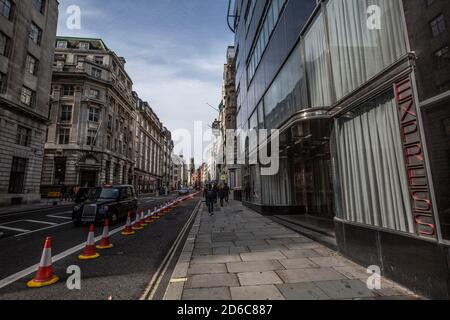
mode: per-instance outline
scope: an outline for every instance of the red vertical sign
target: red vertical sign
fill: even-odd
[[[409,78],[395,84],[395,89],[396,99],[399,106],[401,133],[404,155],[407,171],[410,195],[414,219],[416,226],[416,231],[420,236],[436,238],[436,228],[433,213],[433,208],[425,163],[423,146],[419,128],[418,112],[413,93],[411,79]]]

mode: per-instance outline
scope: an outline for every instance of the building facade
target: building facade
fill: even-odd
[[[19,1],[3,0],[0,4],[0,141],[1,148],[0,155],[0,206],[25,203],[31,203],[40,201],[40,182],[49,109],[49,100],[54,46],[58,16],[58,0],[23,0]]]
[[[244,203],[264,214],[289,216],[289,220],[313,229],[319,225],[331,226],[327,235],[334,238],[330,243],[346,256],[363,265],[378,265],[385,275],[429,297],[449,298],[449,265],[448,233],[449,123],[448,119],[449,75],[448,33],[449,1],[422,1],[419,5],[413,0],[363,0],[359,1],[331,0],[316,1],[272,0],[265,1],[241,0],[236,3],[230,26],[235,33],[236,60],[237,128],[279,130],[280,152],[280,167],[277,175],[263,176],[260,164],[246,164],[243,168]],[[256,146],[248,146],[246,157],[255,152]],[[272,141],[270,135],[267,141],[259,141],[259,146]]]
[[[165,126],[162,130],[162,151],[160,160],[161,162],[162,187],[166,188],[169,191],[173,190],[171,185],[173,180],[173,166],[172,157],[174,148],[174,144],[171,133]]]
[[[172,155],[173,170],[172,179],[172,187],[171,185],[172,190],[179,190],[183,187],[187,186],[187,173],[186,171],[187,167],[184,159],[183,156]]]
[[[227,162],[227,152],[228,134],[231,130],[235,131],[237,128],[237,106],[236,83],[236,52],[235,47],[231,46],[227,48],[226,63],[224,66],[223,81],[223,99],[220,111],[221,132],[223,137],[223,144],[224,166],[221,175],[221,180],[226,183],[232,189],[241,189],[241,169],[239,165]],[[233,160],[236,156],[236,148],[231,149]]]
[[[58,37],[55,46],[55,59],[53,71],[51,109],[43,169],[42,180],[43,191],[48,186],[62,185],[68,187],[78,186],[85,187],[94,187],[106,184],[132,184],[135,161],[134,156],[135,152],[133,143],[136,121],[136,106],[132,92],[132,81],[125,70],[125,59],[118,56],[105,45],[101,39],[90,39]]]
[[[140,193],[154,193],[158,191],[162,184],[161,159],[161,155],[163,151],[163,143],[164,139],[163,130],[163,126],[159,119],[147,102],[141,100],[136,93],[134,93],[136,104],[137,113],[136,118],[135,149],[135,161],[134,182],[136,190]]]

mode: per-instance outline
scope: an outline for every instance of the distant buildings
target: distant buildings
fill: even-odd
[[[58,16],[58,1],[54,0],[41,1],[35,0],[22,0],[18,1],[2,0],[0,4],[0,206],[40,201],[40,185],[49,110],[49,99],[54,46]]]
[[[183,156],[172,155],[173,171],[173,180],[171,188],[174,190],[178,190],[182,188],[183,187],[187,186],[187,166]]]
[[[163,150],[164,137],[163,136],[163,126],[159,119],[147,102],[143,101],[134,92],[137,108],[135,146],[135,161],[134,183],[139,193],[154,193],[162,186],[161,157]]]
[[[174,148],[170,133],[162,124],[147,102],[141,100],[132,89],[132,80],[125,70],[125,59],[116,55],[101,39],[58,37],[55,44],[55,58],[53,71],[51,108],[42,178],[42,190],[59,186],[65,186],[71,188],[75,186],[88,187],[100,186],[106,184],[134,184],[140,193],[153,193],[163,186],[168,186],[171,176],[171,167],[170,154]]]

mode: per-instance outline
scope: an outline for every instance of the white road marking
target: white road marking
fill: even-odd
[[[167,272],[167,270],[171,263],[181,243],[181,241],[189,230],[189,225],[194,221],[198,214],[201,203],[198,203],[185,224],[182,229],[177,238],[170,249],[155,273],[145,291],[139,300],[153,300],[157,290],[163,278]]]
[[[35,233],[42,231],[51,229],[55,228],[69,224],[73,223],[71,222],[67,222],[60,224],[56,224],[56,225],[31,231],[19,234],[14,237],[18,238],[27,235]]]
[[[37,264],[14,274],[4,279],[0,280],[0,289],[1,289],[27,276],[37,271],[39,264]],[[78,245],[59,254],[53,257],[52,261],[55,263],[81,250],[85,247],[85,243],[81,243],[83,244]],[[114,235],[124,230],[125,226],[124,226],[110,232],[110,236]],[[101,240],[102,236],[95,238],[96,242]]]
[[[44,221],[30,220],[23,220],[26,222],[34,223],[38,224],[42,224],[54,226],[59,225],[56,223],[48,222]]]
[[[9,227],[3,226],[0,225],[0,229],[2,229],[6,230],[19,232],[23,233],[26,232],[30,232],[31,230],[22,229]]]
[[[66,217],[54,215],[47,215],[46,217],[58,219],[71,220],[73,219],[70,217]]]

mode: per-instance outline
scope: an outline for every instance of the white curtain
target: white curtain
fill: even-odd
[[[261,176],[261,188],[263,205],[274,206],[280,206],[293,205],[293,201],[291,192],[291,188],[292,188],[288,170],[288,159],[280,159],[280,167],[279,171],[277,175],[269,176]]]
[[[351,92],[372,78],[385,68],[392,64],[407,52],[404,27],[402,20],[401,5],[399,0],[330,0],[327,6],[327,14],[331,57],[334,83],[338,100]],[[369,15],[368,10],[372,5],[379,9],[380,17],[379,29],[374,23],[373,29],[368,27],[368,19],[378,14],[373,10]]]
[[[413,233],[414,229],[410,199],[399,128],[399,116],[393,93],[390,92],[361,106],[351,120],[337,120],[335,136],[339,182],[341,208],[340,213],[342,219],[349,221],[406,232]]]
[[[311,28],[307,33],[305,37],[305,55],[308,87],[310,94],[310,107],[318,107],[329,106],[332,104],[330,79],[328,47],[326,38],[324,18],[321,13],[317,18]]]

